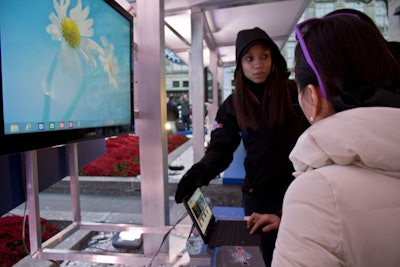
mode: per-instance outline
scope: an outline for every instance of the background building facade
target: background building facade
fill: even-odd
[[[375,23],[381,31],[385,39],[389,40],[388,1],[380,0],[312,0],[309,6],[305,11],[299,21],[302,21],[314,17],[321,17],[335,10],[345,8],[355,9],[364,13],[373,19]],[[189,79],[188,66],[180,63],[176,63],[176,59],[166,56],[166,85],[167,95],[174,94],[177,98],[184,94],[189,94]],[[293,32],[292,33],[281,51],[287,62],[289,70],[293,70],[294,66],[294,49],[297,43]],[[221,91],[221,97],[223,101],[234,90],[233,79],[234,67],[224,69],[224,79]]]

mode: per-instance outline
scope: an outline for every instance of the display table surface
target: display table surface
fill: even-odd
[[[216,258],[219,248],[210,249],[202,240],[200,236],[196,234],[196,230],[193,226],[191,233],[188,238],[186,247],[189,254],[191,258],[194,257],[209,257],[211,261],[209,265],[205,266],[211,266],[216,267],[217,265]],[[243,208],[237,207],[218,206],[214,206],[212,209],[213,213],[217,220],[243,220],[244,214]]]

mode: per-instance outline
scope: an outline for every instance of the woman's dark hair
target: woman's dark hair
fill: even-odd
[[[344,9],[338,9],[331,12],[326,15],[325,16],[325,17],[338,14],[352,14],[357,16],[362,20],[377,28],[378,31],[379,29],[371,17],[370,17],[366,14],[358,10],[354,9],[346,8],[342,8]]]
[[[338,9],[331,12],[324,16],[329,16],[339,14],[352,14],[357,16],[362,20],[368,23],[374,27],[379,31],[380,31],[378,27],[373,20],[373,19],[366,14],[360,11],[354,9],[344,8],[342,9]],[[387,44],[392,54],[399,63],[400,63],[400,42],[394,41],[388,41]]]
[[[343,15],[337,15],[310,22],[306,26],[308,31],[302,34],[311,57],[321,77],[328,99],[333,105],[337,112],[343,110],[356,107],[379,105],[386,105],[384,99],[376,101],[378,90],[383,90],[398,94],[400,69],[396,61],[388,49],[386,42],[377,28],[364,21],[353,16]],[[307,62],[301,48],[298,43],[295,49],[295,77],[300,91],[310,84],[318,85],[316,75]]]
[[[288,78],[290,73],[288,72],[286,62],[275,44],[271,44],[266,46],[271,50],[272,62],[271,71],[265,83],[261,85],[266,87],[263,91],[261,106],[252,98],[251,87],[258,86],[245,77],[242,70],[241,59],[238,60],[235,75],[234,107],[238,123],[242,130],[246,133],[249,128],[255,131],[258,131],[266,125],[270,127],[283,123],[287,111],[291,109],[291,98]]]

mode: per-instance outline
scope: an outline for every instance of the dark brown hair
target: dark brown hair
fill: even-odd
[[[356,15],[362,20],[363,20],[368,23],[374,27],[379,31],[380,31],[378,27],[372,19],[366,14],[360,11],[354,9],[344,8],[342,9],[338,9],[331,12],[325,16],[329,16],[337,14],[352,14]],[[389,48],[389,49],[397,61],[400,63],[400,42],[394,41],[388,41],[387,44]]]
[[[258,131],[266,125],[269,127],[283,123],[287,112],[291,109],[291,97],[289,87],[289,71],[288,73],[286,62],[278,49],[275,45],[270,45],[272,60],[272,65],[271,72],[263,85],[265,85],[261,102],[261,106],[252,96],[251,87],[256,85],[244,76],[241,64],[239,58],[235,72],[235,81],[234,104],[235,112],[239,126],[245,133],[249,128],[255,131]]]
[[[310,22],[307,26],[307,32],[302,34],[311,57],[320,75],[325,88],[327,97],[337,111],[358,107],[375,105],[376,95],[378,89],[398,94],[400,69],[396,61],[390,52],[384,38],[376,27],[356,17],[347,15],[339,15]],[[319,85],[315,74],[306,61],[302,49],[298,43],[295,50],[295,77],[301,92],[308,84]],[[378,104],[385,105],[385,103]]]

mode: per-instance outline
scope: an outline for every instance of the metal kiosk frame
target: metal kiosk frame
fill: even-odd
[[[204,255],[182,255],[181,252],[185,250],[186,241],[192,230],[192,225],[176,225],[174,231],[177,231],[181,241],[169,242],[175,244],[168,248],[169,252],[163,252],[156,255],[150,255],[114,252],[92,252],[77,250],[61,249],[55,248],[73,234],[80,230],[117,232],[126,231],[131,231],[139,229],[143,231],[144,239],[146,243],[146,237],[150,238],[155,235],[165,235],[171,230],[172,226],[158,227],[147,227],[139,225],[129,224],[119,224],[88,222],[81,221],[78,167],[77,144],[71,144],[67,146],[67,155],[70,177],[70,190],[72,205],[72,223],[50,239],[43,243],[41,239],[41,232],[39,198],[37,161],[37,151],[31,151],[25,152],[26,181],[27,191],[27,201],[29,220],[30,246],[30,253],[32,257],[43,260],[78,261],[117,264],[124,264],[132,266],[159,266],[156,264],[171,264],[205,266],[211,266],[211,254],[207,253]],[[173,246],[181,242],[181,246]]]

